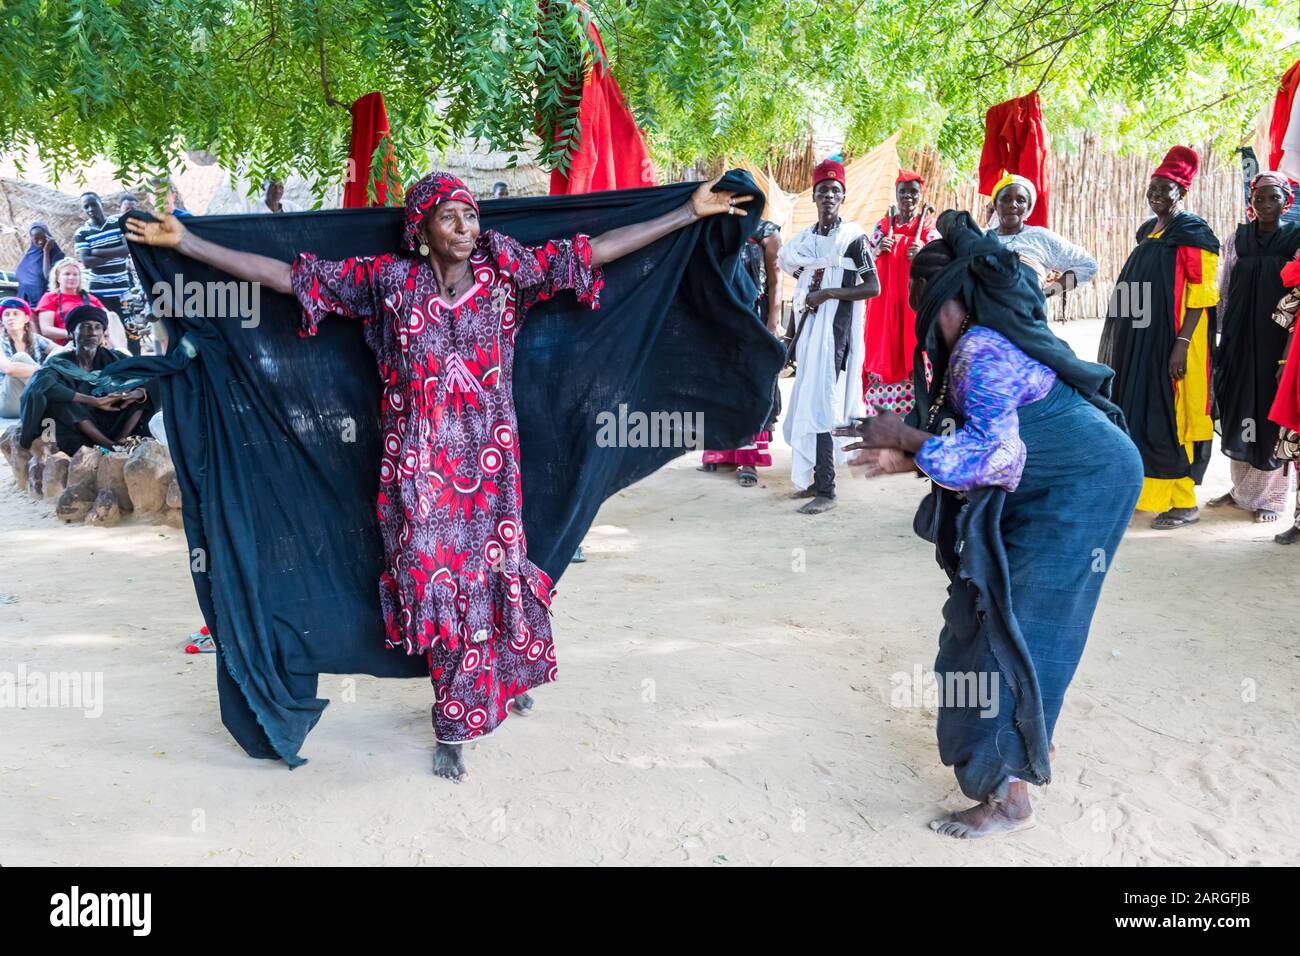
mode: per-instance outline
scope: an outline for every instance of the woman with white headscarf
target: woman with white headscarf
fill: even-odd
[[[1050,229],[1024,223],[1037,201],[1037,188],[1027,177],[1007,173],[996,183],[991,193],[997,224],[987,232],[1005,247],[1017,253],[1039,276],[1047,296],[1070,290],[1091,280],[1097,271],[1098,265],[1094,257],[1082,248],[1069,242]]]

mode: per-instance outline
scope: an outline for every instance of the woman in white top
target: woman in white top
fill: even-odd
[[[1036,186],[1024,176],[1007,174],[993,187],[992,196],[997,225],[987,232],[1003,245],[1015,252],[1038,273],[1047,297],[1070,290],[1091,280],[1099,269],[1095,258],[1082,248],[1069,242],[1048,228],[1024,224],[1037,200]]]

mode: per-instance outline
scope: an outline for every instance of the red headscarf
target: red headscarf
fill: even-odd
[[[470,205],[476,213],[480,210],[476,199],[462,180],[447,172],[436,171],[425,176],[412,186],[405,196],[406,224],[403,239],[403,248],[414,253],[419,245],[418,226],[428,212],[443,202],[456,201]]]
[[[1153,177],[1160,177],[1173,181],[1185,189],[1189,188],[1199,169],[1199,155],[1192,149],[1186,146],[1176,145],[1169,150],[1161,163],[1152,174]]]

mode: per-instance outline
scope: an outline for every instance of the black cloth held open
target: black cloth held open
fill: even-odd
[[[167,249],[131,244],[131,254],[152,300],[164,286],[180,295],[184,316],[166,320],[172,342],[187,333],[199,354],[191,363],[132,358],[114,369],[160,373],[167,431],[178,478],[198,600],[218,647],[218,679],[223,723],[250,755],[301,763],[299,749],[327,703],[315,695],[320,673],[429,678],[425,659],[386,649],[377,593],[382,558],[375,504],[380,459],[379,376],[358,321],[331,319],[311,341],[299,338],[299,304],[291,297],[262,291],[252,314],[208,315],[241,299],[225,274]],[[688,450],[682,447],[600,447],[601,412],[702,414],[702,447],[737,447],[766,421],[784,352],[754,311],[755,290],[739,254],[762,214],[762,197],[748,174],[732,172],[719,187],[759,195],[744,217],[716,216],[693,224],[607,266],[599,310],[591,311],[566,292],[529,310],[518,337],[514,388],[522,457],[525,530],[531,559],[557,580],[605,499]],[[186,227],[205,240],[290,261],[298,251],[333,259],[398,250],[404,222],[401,208],[186,219]],[[614,228],[656,217],[687,201],[696,184],[572,196],[485,201],[482,224],[529,244]]]

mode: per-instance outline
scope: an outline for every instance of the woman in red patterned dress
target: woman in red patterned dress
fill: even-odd
[[[527,690],[555,679],[556,665],[549,615],[551,580],[527,558],[512,381],[516,330],[532,304],[566,289],[596,309],[603,266],[709,214],[741,214],[748,199],[703,183],[684,206],[662,216],[590,238],[583,234],[531,248],[492,230],[480,232],[478,203],[461,180],[437,171],[418,181],[407,194],[403,252],[326,262],[304,252],[290,263],[221,246],[190,234],[174,215],[157,222],[127,219],[127,233],[132,241],[175,247],[183,254],[275,291],[294,294],[302,306],[303,335],[311,336],[328,314],[362,320],[384,385],[381,421],[383,440],[378,507],[386,566],[379,585],[388,646],[427,656],[434,688],[435,774],[457,781],[466,777],[460,744],[492,732],[513,712],[526,714],[533,704]]]

